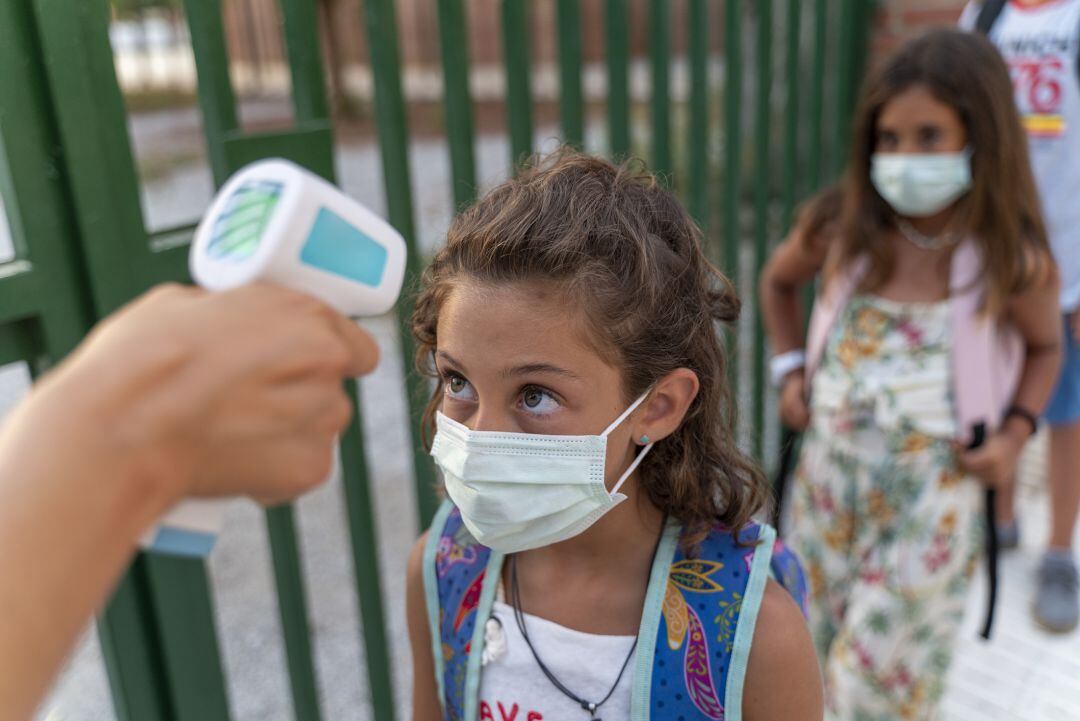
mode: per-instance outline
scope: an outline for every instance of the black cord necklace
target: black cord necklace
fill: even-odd
[[[517,570],[517,554],[510,556],[510,599],[514,614],[516,624],[539,668],[552,684],[564,695],[590,714],[591,721],[603,721],[597,714],[598,709],[612,697],[635,653],[637,642],[636,637],[613,685],[604,698],[597,702],[591,702],[579,696],[565,686],[543,662],[540,658],[528,635],[523,612],[521,608],[521,601]],[[652,559],[649,566],[651,572],[666,522],[666,517],[660,535],[653,550]]]

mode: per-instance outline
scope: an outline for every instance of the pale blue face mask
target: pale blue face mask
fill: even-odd
[[[966,149],[956,153],[875,153],[871,160],[871,179],[874,186],[883,199],[900,215],[915,218],[931,216],[943,210],[969,190],[972,185],[971,162],[971,151]]]
[[[606,438],[647,398],[647,391],[599,435],[569,436],[473,431],[439,412],[431,454],[443,472],[447,493],[460,511],[464,525],[481,544],[505,553],[512,553],[553,544],[577,536],[627,496],[618,491],[652,448],[653,443],[646,444],[609,492],[605,484]]]

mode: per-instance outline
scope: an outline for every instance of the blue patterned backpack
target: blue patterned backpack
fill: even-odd
[[[670,520],[660,540],[649,584],[639,634],[638,652],[635,660],[631,707],[631,719],[734,720],[741,719],[742,691],[757,614],[768,577],[773,577],[789,591],[806,614],[808,588],[801,568],[793,553],[783,546],[770,526],[749,524],[735,536],[718,526],[707,536],[694,558],[687,558],[680,546],[682,526]],[[458,509],[446,501],[434,519],[425,548],[423,574],[438,686],[446,721],[477,720],[484,627],[478,620],[490,617],[504,555],[479,544],[464,526]]]

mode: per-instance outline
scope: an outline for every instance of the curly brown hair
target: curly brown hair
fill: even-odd
[[[623,393],[628,404],[671,371],[684,367],[696,372],[701,388],[678,431],[658,443],[640,467],[640,484],[651,502],[688,526],[687,544],[693,546],[717,523],[738,530],[767,505],[770,495],[762,470],[738,448],[734,436],[736,409],[727,381],[722,324],[736,322],[741,305],[731,284],[702,254],[700,230],[679,202],[638,160],[619,165],[566,149],[532,163],[458,215],[448,230],[446,244],[424,273],[412,320],[419,371],[438,380],[424,417],[424,443],[429,444],[444,389],[434,367],[440,308],[456,282],[465,279],[491,284],[541,280],[552,282],[584,312],[595,348],[605,360],[622,369]]]

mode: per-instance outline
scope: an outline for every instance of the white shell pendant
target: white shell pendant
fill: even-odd
[[[500,621],[492,615],[487,621],[485,625],[485,642],[482,654],[481,661],[482,666],[487,666],[489,663],[497,661],[505,655],[507,651],[507,645],[506,634]]]

